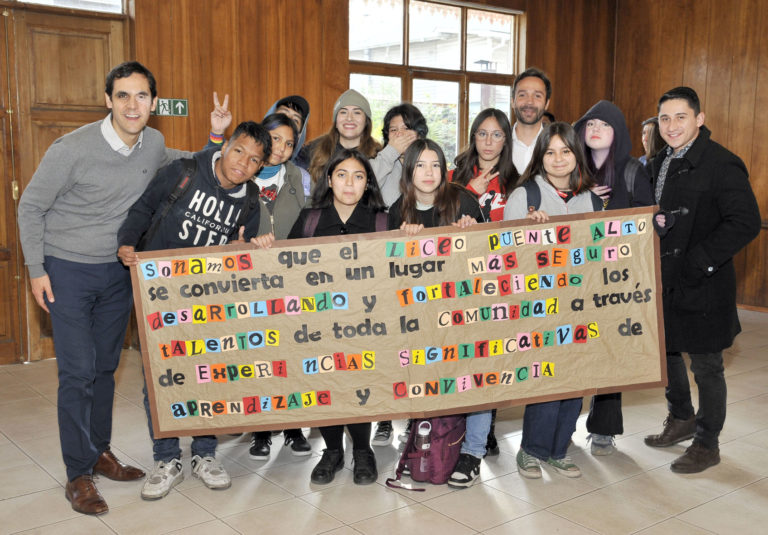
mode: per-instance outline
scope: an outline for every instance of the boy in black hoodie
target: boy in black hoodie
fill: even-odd
[[[259,196],[251,179],[268,159],[271,151],[271,139],[265,128],[260,124],[249,121],[240,124],[222,148],[202,151],[195,154],[192,161],[178,160],[160,170],[142,195],[131,208],[125,221],[118,232],[118,257],[127,266],[138,264],[139,260],[135,252],[140,240],[144,237],[141,250],[157,250],[225,244],[233,240],[248,240],[258,234],[260,215],[258,202],[251,203],[250,198]],[[146,385],[144,385],[144,400],[153,446],[155,466],[142,488],[142,498],[150,500],[165,497],[174,486],[184,479],[178,438],[154,439]],[[225,489],[231,485],[231,478],[219,461],[215,459],[217,437],[211,435],[192,437],[192,474],[211,489]],[[181,177],[189,174],[190,183],[175,203],[169,200]]]

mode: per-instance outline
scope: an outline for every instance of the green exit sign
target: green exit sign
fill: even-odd
[[[188,99],[180,99],[158,98],[154,115],[161,116],[175,116],[184,117],[188,116]]]

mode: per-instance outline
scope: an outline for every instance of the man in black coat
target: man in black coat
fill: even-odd
[[[735,273],[732,257],[760,233],[761,222],[758,206],[750,185],[746,168],[741,159],[710,139],[696,92],[689,87],[678,87],[667,92],[660,98],[658,108],[661,137],[669,145],[649,163],[655,187],[655,197],[662,211],[657,220],[661,227],[661,263],[666,340],[668,385],[666,390],[669,412],[662,433],[645,437],[645,444],[655,447],[667,447],[693,437],[693,444],[671,466],[672,472],[695,473],[720,463],[718,437],[724,423],[726,410],[726,390],[722,354],[741,330],[737,314]],[[692,370],[699,390],[699,410],[694,413],[685,363],[680,352],[689,352]]]

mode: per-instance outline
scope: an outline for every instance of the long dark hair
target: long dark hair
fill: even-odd
[[[339,143],[340,137],[338,130],[336,128],[336,117],[334,117],[334,121],[328,132],[315,140],[310,165],[308,170],[314,183],[318,184],[325,175],[323,173],[328,162]],[[381,144],[371,136],[372,128],[372,123],[370,118],[366,116],[366,123],[360,138],[360,142],[356,149],[369,158],[374,158],[382,148]]]
[[[323,179],[316,183],[312,196],[312,208],[325,208],[333,205],[333,192],[329,185],[330,179],[337,166],[342,162],[348,159],[354,159],[362,165],[366,173],[366,187],[359,204],[375,212],[385,211],[386,207],[381,195],[378,183],[368,158],[357,149],[343,149],[332,155],[324,170]]]
[[[389,129],[391,121],[395,117],[400,116],[408,129],[416,131],[420,138],[425,138],[428,133],[428,128],[426,120],[420,110],[411,103],[404,102],[389,109],[383,119],[382,138],[386,147],[389,141]]]
[[[642,122],[643,127],[650,124],[652,127],[648,142],[648,150],[645,155],[648,162],[655,157],[660,151],[666,147],[666,143],[661,136],[659,126],[658,117],[652,117]]]
[[[434,214],[439,217],[438,226],[448,225],[456,221],[460,206],[459,196],[464,187],[455,183],[447,181],[447,166],[444,154],[440,146],[434,141],[430,139],[416,139],[403,154],[403,172],[400,183],[400,189],[402,194],[401,219],[407,223],[416,223],[420,222],[416,205],[416,189],[413,183],[413,177],[416,165],[422,153],[426,150],[434,151],[437,155],[440,165],[441,180],[436,192],[434,204]]]
[[[585,155],[588,167],[596,183],[613,188],[615,181],[615,149],[617,141],[617,133],[613,125],[609,125],[615,133],[612,141],[606,158],[601,167],[597,168],[592,157],[592,149],[587,145],[586,138],[586,124],[591,120],[598,120],[606,122],[597,117],[593,117],[585,121],[582,121],[576,132]]]
[[[468,145],[463,152],[455,158],[456,169],[453,174],[453,181],[465,187],[475,175],[475,169],[479,170],[479,159],[475,136],[480,126],[487,118],[494,117],[505,135],[505,140],[497,163],[490,172],[499,172],[499,181],[502,194],[506,195],[511,192],[520,177],[516,169],[512,158],[512,134],[511,125],[505,113],[495,108],[488,108],[481,111],[474,120],[471,126]]]
[[[534,180],[536,175],[547,176],[543,163],[544,156],[553,138],[557,136],[574,154],[576,161],[576,166],[572,172],[569,181],[569,186],[575,195],[592,187],[595,183],[587,164],[585,155],[575,131],[570,124],[563,122],[555,122],[544,127],[536,142],[531,161],[520,179],[518,186],[529,180]]]

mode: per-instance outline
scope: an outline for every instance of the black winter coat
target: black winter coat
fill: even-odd
[[[675,223],[661,241],[661,263],[667,352],[706,353],[720,351],[730,346],[741,329],[736,311],[736,284],[732,257],[758,235],[761,227],[759,209],[749,182],[747,170],[740,158],[710,139],[710,131],[703,125],[694,143],[683,157],[671,160],[659,204],[662,210],[675,212]],[[666,154],[663,150],[649,163],[654,185]]]

